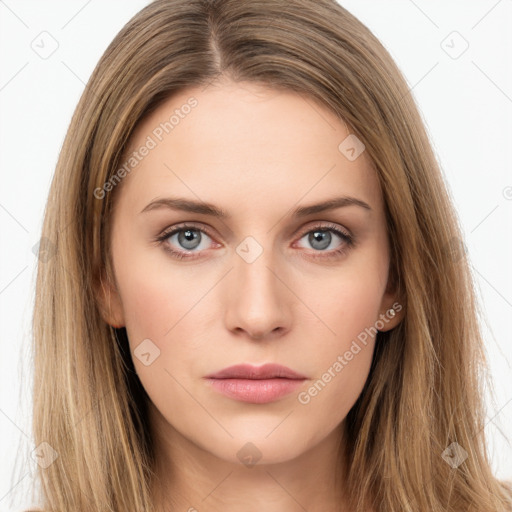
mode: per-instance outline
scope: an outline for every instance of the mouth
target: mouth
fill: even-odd
[[[275,364],[267,364],[259,367],[248,365],[235,365],[205,377],[208,383],[217,391],[232,399],[244,402],[255,403],[267,403],[275,401],[291,393],[301,385],[308,378],[284,366]]]

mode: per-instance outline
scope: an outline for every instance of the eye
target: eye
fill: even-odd
[[[195,225],[181,224],[168,229],[156,238],[156,242],[163,245],[164,249],[177,259],[196,258],[200,256],[199,253],[211,247],[212,238],[207,232],[206,228]],[[319,257],[326,258],[339,256],[343,254],[354,245],[354,240],[350,233],[344,231],[334,224],[324,223],[313,228],[303,233],[299,240],[307,239],[307,243],[312,247],[314,253],[306,254],[305,257]],[[338,244],[328,250],[331,245],[336,243],[336,239],[338,239]]]
[[[349,248],[353,246],[354,242],[353,238],[349,233],[342,230],[336,225],[332,224],[322,224],[311,229],[304,234],[300,240],[306,239],[306,242],[313,248],[315,253],[310,256],[315,257],[330,257],[340,255],[346,252]],[[336,246],[336,239],[338,239],[338,242]],[[335,244],[334,248],[331,244]],[[330,246],[332,250],[328,250]]]
[[[163,245],[165,250],[171,253],[171,255],[179,259],[197,257],[194,253],[199,252],[208,248],[210,244],[208,242],[211,238],[205,230],[193,225],[183,224],[172,228],[163,232],[156,240]]]

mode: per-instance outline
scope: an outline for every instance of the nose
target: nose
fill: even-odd
[[[269,340],[281,336],[290,329],[291,317],[291,301],[293,294],[287,286],[287,281],[282,271],[278,270],[270,251],[265,251],[254,261],[249,263],[235,253],[234,258],[234,268],[230,273],[225,284],[226,298],[225,322],[228,329],[238,335],[243,332],[247,337],[257,340]]]

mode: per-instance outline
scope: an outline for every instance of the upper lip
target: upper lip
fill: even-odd
[[[301,379],[306,379],[306,377],[298,373],[287,367],[277,364],[269,363],[258,367],[248,364],[240,364],[228,367],[216,373],[208,375],[207,378],[222,379],[236,378],[241,379],[253,379],[257,380],[275,378]]]

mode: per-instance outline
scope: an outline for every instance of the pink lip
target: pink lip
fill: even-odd
[[[268,363],[258,367],[247,364],[240,364],[228,367],[216,373],[208,375],[206,378],[221,379],[269,379],[276,378],[299,379],[306,379],[306,377],[284,366],[277,364]]]
[[[259,367],[243,364],[229,367],[205,377],[216,390],[229,397],[241,401],[255,403],[269,403],[292,392],[305,381],[306,377],[286,367],[275,364],[266,364]]]

